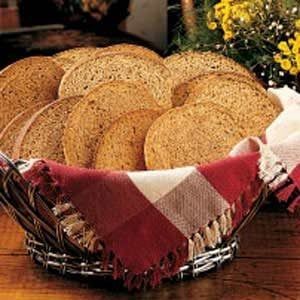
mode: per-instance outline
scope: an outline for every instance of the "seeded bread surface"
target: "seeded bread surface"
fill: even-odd
[[[171,72],[174,85],[172,100],[173,106],[181,106],[184,102],[186,92],[185,87],[187,82],[192,79],[198,76],[209,73],[216,72],[231,72],[241,74],[254,79],[254,75],[252,74],[245,68],[231,59],[220,54],[212,52],[204,52],[188,51],[186,52],[178,53],[165,58],[165,64]]]

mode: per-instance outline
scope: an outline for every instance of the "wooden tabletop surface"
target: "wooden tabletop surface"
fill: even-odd
[[[300,299],[300,236],[299,219],[290,216],[284,211],[276,211],[269,208],[262,211],[255,218],[241,233],[241,247],[237,257],[233,262],[222,267],[219,271],[215,271],[196,279],[192,279],[177,283],[172,282],[166,283],[158,288],[144,292],[131,294],[119,287],[95,281],[90,282],[62,277],[52,273],[48,273],[39,266],[35,265],[26,254],[23,243],[23,231],[11,221],[1,208],[0,213],[0,299],[49,300],[84,299],[88,300],[99,299],[103,300],[112,299],[237,299]]]

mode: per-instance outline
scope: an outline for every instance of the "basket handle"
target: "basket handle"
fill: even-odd
[[[197,16],[196,9],[194,4],[194,0],[181,0],[181,7],[183,18],[183,20],[186,32],[189,37],[193,37],[195,30],[196,32],[197,26]]]

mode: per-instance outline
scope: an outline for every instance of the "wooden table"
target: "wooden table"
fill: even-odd
[[[242,231],[241,248],[236,259],[230,264],[225,265],[217,272],[212,272],[205,276],[178,283],[167,283],[156,289],[141,293],[129,294],[121,288],[97,282],[90,283],[71,279],[67,279],[55,274],[48,273],[38,266],[32,263],[23,246],[23,234],[19,227],[12,222],[1,209],[0,212],[0,299],[15,299],[46,300],[84,299],[88,300],[99,299],[103,300],[110,299],[244,299],[300,299],[300,236],[299,219],[289,216],[283,211],[266,208]]]

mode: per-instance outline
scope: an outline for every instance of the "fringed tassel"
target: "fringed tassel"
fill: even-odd
[[[300,199],[299,201],[300,195],[300,191],[298,185],[294,182],[292,178],[288,177],[285,181],[280,184],[277,188],[273,190],[273,194],[275,195],[279,202],[283,202],[286,203],[288,210],[293,213],[296,209],[300,207]]]
[[[171,252],[163,258],[159,264],[153,267],[149,270],[141,274],[134,274],[130,272],[126,272],[125,270],[121,268],[121,273],[124,272],[125,276],[124,283],[126,287],[130,290],[138,289],[149,286],[153,288],[154,287],[158,286],[161,282],[163,278],[168,278],[176,274],[181,266],[183,265],[186,260],[187,254],[187,249],[184,247]]]
[[[74,209],[73,205],[69,202],[68,202],[61,204],[57,204],[52,210],[54,214],[56,217],[60,217],[61,215],[66,214],[69,210]]]
[[[227,233],[228,235],[229,231],[230,233],[233,227],[232,214],[230,209],[229,209],[225,211],[225,215],[227,224],[227,232],[226,235]]]
[[[289,211],[294,212],[300,205],[300,201],[299,199],[300,195],[300,191],[298,186],[288,174],[287,168],[282,162],[279,157],[276,156],[268,146],[263,145],[261,148],[261,157],[259,161],[259,176],[269,188],[280,202],[285,202]]]
[[[41,194],[49,200],[54,204],[61,203],[65,202],[65,196],[62,192],[58,184],[51,175],[50,169],[44,160],[40,160],[35,162],[31,168],[24,173],[25,179],[29,181],[31,185],[36,187],[40,189]]]
[[[194,244],[194,249],[193,254],[194,252],[194,257],[196,257],[205,251],[205,246],[206,248],[205,243],[203,237],[198,233],[196,233],[193,238]]]
[[[232,209],[227,209],[226,211],[215,220],[214,220],[209,224],[202,229],[201,232],[196,233],[189,239],[188,252],[188,257],[190,261],[197,257],[204,252],[206,248],[214,248],[221,243],[223,238],[229,235],[232,229],[233,224],[232,217]]]
[[[222,236],[226,235],[226,234],[228,230],[227,223],[227,219],[225,214],[222,214],[218,219],[218,220],[220,227],[221,234]]]
[[[266,184],[267,184],[270,189],[272,189],[277,186],[282,182],[286,180],[288,176],[286,172],[286,168],[283,164],[278,156],[273,153],[271,149],[267,146],[263,144],[260,145],[260,150],[261,156],[259,160],[259,178]]]
[[[241,196],[235,201],[234,210],[235,210],[233,216],[232,223],[233,227],[236,227],[243,218],[243,209],[242,202],[242,198]]]
[[[296,197],[291,203],[288,207],[288,210],[293,213],[300,207],[300,195]]]
[[[210,248],[214,248],[215,247],[213,233],[210,227],[208,226],[207,225],[204,229],[203,233],[204,237],[204,239],[206,246]]]
[[[194,257],[194,252],[195,244],[193,240],[191,239],[189,239],[188,242],[188,261],[192,261]]]
[[[215,246],[221,242],[221,234],[220,227],[219,223],[215,220],[215,222],[214,220],[211,227],[213,234],[214,240],[214,244]]]

